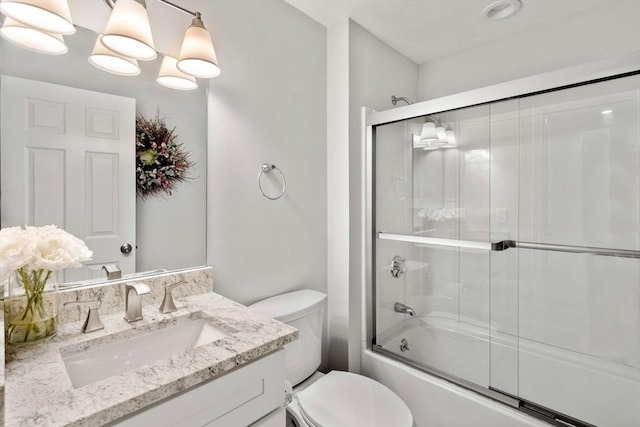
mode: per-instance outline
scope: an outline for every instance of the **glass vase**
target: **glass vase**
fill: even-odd
[[[56,273],[43,269],[31,271],[25,271],[21,269],[10,275],[8,286],[8,293],[6,327],[6,342],[13,345],[27,345],[43,341],[56,335],[57,331],[57,296],[58,290]]]

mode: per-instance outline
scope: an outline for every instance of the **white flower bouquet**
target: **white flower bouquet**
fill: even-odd
[[[46,287],[52,276],[52,272],[67,268],[79,267],[83,261],[91,260],[92,253],[82,240],[55,226],[51,225],[39,227],[30,226],[5,228],[0,230],[0,281],[10,278],[9,286],[19,286],[25,293],[15,313],[11,313],[7,326],[7,338],[9,343],[28,343],[41,340],[55,335],[57,326],[57,308],[54,303],[47,304],[43,296]]]

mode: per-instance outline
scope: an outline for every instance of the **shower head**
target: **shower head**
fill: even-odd
[[[405,97],[398,97],[394,95],[392,95],[391,100],[392,105],[396,105],[398,101],[403,101],[410,105],[410,104],[414,103]]]

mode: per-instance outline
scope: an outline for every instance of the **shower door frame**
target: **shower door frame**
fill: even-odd
[[[378,112],[364,107],[362,108],[363,122],[363,166],[364,192],[362,200],[363,204],[363,249],[364,255],[362,291],[364,313],[362,327],[366,337],[366,349],[396,360],[420,370],[448,380],[487,397],[503,403],[549,422],[564,421],[579,426],[589,426],[583,422],[563,414],[559,414],[498,390],[487,388],[436,369],[422,366],[373,344],[376,318],[376,265],[374,245],[378,238],[376,230],[375,215],[375,160],[376,126],[389,124],[418,117],[507,100],[521,98],[624,77],[640,74],[640,52],[562,69],[443,97]]]

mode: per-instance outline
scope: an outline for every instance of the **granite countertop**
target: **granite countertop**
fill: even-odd
[[[7,347],[5,379],[5,423],[6,427],[21,426],[92,426],[105,424],[201,383],[214,378],[230,370],[274,351],[297,338],[297,329],[254,312],[235,302],[212,292],[175,299],[178,311],[168,314],[160,314],[156,305],[146,305],[143,309],[144,319],[130,324],[123,319],[123,313],[103,316],[104,330],[86,334],[80,332],[82,322],[67,323],[60,326],[56,337],[44,343],[28,347]],[[70,354],[97,347],[147,331],[166,327],[193,318],[213,318],[209,321],[227,334],[222,339],[97,382],[74,388],[64,366],[62,354]]]

